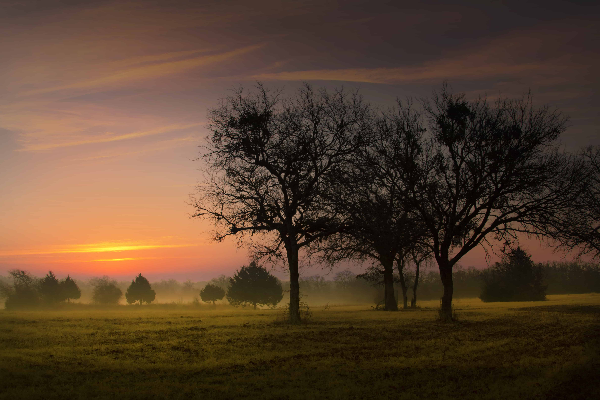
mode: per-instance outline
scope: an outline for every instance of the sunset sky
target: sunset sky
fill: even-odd
[[[82,278],[104,275],[126,280],[141,272],[152,280],[166,278],[206,280],[223,273],[229,275],[247,261],[247,250],[237,249],[235,241],[212,243],[209,223],[188,218],[194,210],[186,203],[201,175],[197,158],[206,135],[207,110],[238,86],[252,86],[257,80],[293,92],[304,80],[318,86],[357,88],[372,104],[390,105],[396,97],[427,96],[446,79],[454,89],[470,96],[519,96],[531,89],[535,103],[555,105],[571,117],[568,130],[561,141],[570,151],[600,142],[600,4],[596,1],[564,2],[464,2],[459,6],[433,2],[361,1],[104,1],[2,0],[0,8],[0,276],[13,268],[26,269],[39,276],[52,269],[57,275]],[[528,241],[535,261],[561,260],[565,255]],[[475,251],[462,260],[461,265],[484,267],[487,262],[483,251]]]

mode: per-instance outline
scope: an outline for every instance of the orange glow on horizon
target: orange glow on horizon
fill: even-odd
[[[76,247],[51,250],[36,250],[8,251],[0,252],[0,257],[7,256],[43,255],[78,253],[91,253],[114,252],[168,248],[177,248],[198,246],[195,244],[140,244],[132,243],[128,244],[108,242],[103,243],[74,245]]]

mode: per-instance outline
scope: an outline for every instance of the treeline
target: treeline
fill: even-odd
[[[158,302],[165,303],[191,303],[200,304],[200,299],[208,304],[221,300],[233,304],[267,305],[274,306],[282,299],[277,288],[279,284],[283,294],[289,293],[289,282],[276,279],[271,283],[255,289],[242,282],[237,294],[231,293],[231,278],[223,275],[206,282],[163,280],[150,283],[140,274],[130,283],[116,281],[106,276],[85,281],[76,281],[69,277],[59,281],[52,272],[39,279],[24,271],[15,270],[0,279],[0,301],[5,300],[5,309],[52,307],[77,300],[93,304],[119,304],[124,298],[129,304]],[[528,268],[513,261],[514,269],[506,269],[510,261],[497,263],[493,266],[483,270],[457,267],[453,275],[455,298],[481,298],[485,301],[517,301],[520,297],[513,292],[525,292],[526,300],[542,300],[546,294],[567,294],[600,293],[600,265],[576,261],[566,262],[538,263],[530,267],[534,272],[533,283],[525,275]],[[349,270],[344,270],[336,273],[331,280],[319,275],[306,276],[299,279],[303,302],[316,305],[329,304],[381,304],[384,299],[383,281],[377,282],[365,279]],[[438,300],[443,294],[443,285],[436,267],[420,272],[416,297],[420,300]],[[414,296],[415,269],[405,268],[404,277],[410,299]],[[275,296],[256,296],[251,293],[264,292],[274,287]],[[396,298],[401,299],[400,286],[396,285]],[[544,292],[536,295],[535,285]],[[401,281],[396,273],[395,282]],[[252,264],[256,268],[265,269]]]

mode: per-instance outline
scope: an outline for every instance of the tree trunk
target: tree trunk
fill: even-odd
[[[441,281],[442,281],[444,290],[443,295],[441,301],[441,307],[440,316],[442,321],[452,321],[452,304],[453,290],[452,267],[447,260],[438,260],[438,264],[440,272]]]
[[[257,306],[257,305],[258,304],[254,303],[253,302],[254,310],[256,310]]]
[[[290,293],[289,316],[289,322],[292,324],[298,324],[301,322],[300,317],[300,309],[299,302],[300,304],[299,289],[299,271],[298,267],[299,259],[299,250],[296,243],[288,243],[286,246],[289,270],[290,274]]]
[[[401,289],[402,289],[403,303],[403,308],[406,309],[408,308],[408,304],[407,287],[403,271],[404,267],[404,262],[400,261],[397,261],[397,266],[399,274]]]
[[[419,281],[420,265],[421,262],[415,259],[415,278],[413,288],[413,296],[411,302],[411,308],[416,308],[417,298],[417,289]]]
[[[393,280],[393,259],[388,260],[383,258],[381,262],[384,269],[384,289],[385,311],[397,311],[398,308],[394,293]]]

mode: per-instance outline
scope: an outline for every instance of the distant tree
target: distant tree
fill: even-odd
[[[205,155],[207,178],[206,182],[198,187],[198,197],[192,200],[196,211],[193,217],[203,217],[214,221],[217,227],[216,239],[221,240],[230,235],[250,235],[261,238],[259,254],[285,258],[290,272],[290,293],[289,318],[291,323],[300,323],[299,252],[340,229],[337,216],[324,200],[324,192],[330,189],[339,170],[343,168],[362,141],[369,108],[357,94],[349,94],[340,89],[331,94],[325,90],[315,91],[307,84],[293,98],[283,99],[280,93],[272,93],[259,84],[256,93],[248,93],[241,90],[222,102],[221,106],[211,111],[209,128],[212,133],[208,150]]]
[[[519,247],[518,248],[506,253],[502,260],[484,272],[482,276],[483,280],[483,289],[480,297],[482,301],[487,302],[512,301],[540,301],[546,299],[546,286],[543,282],[543,271],[541,265],[535,265],[528,254]]]
[[[6,294],[5,309],[32,308],[39,306],[40,302],[40,298],[37,285],[37,280],[27,272],[22,270],[12,270],[8,272],[13,282],[12,287],[5,287]]]
[[[183,294],[187,295],[191,295],[197,293],[197,289],[195,286],[194,282],[188,279],[184,283],[183,281],[182,289],[181,289]]]
[[[143,302],[148,304],[155,300],[156,294],[154,290],[152,290],[151,286],[148,280],[144,277],[140,273],[131,283],[126,292],[125,296],[128,303],[132,304],[139,301],[140,306]]]
[[[275,306],[283,299],[283,291],[282,286],[278,279],[272,275],[263,267],[257,265],[254,260],[247,266],[243,266],[230,280],[230,286],[227,294],[227,298],[230,303],[235,306],[243,304],[252,304],[255,310],[258,305],[264,305]]]
[[[485,99],[467,100],[464,94],[454,94],[445,86],[432,100],[425,103],[425,115],[428,122],[426,134],[420,131],[407,131],[419,144],[420,150],[398,161],[402,172],[403,198],[407,208],[416,210],[428,231],[428,243],[438,266],[444,289],[441,305],[441,315],[444,320],[452,320],[453,268],[468,252],[492,238],[507,243],[514,242],[517,234],[547,235],[549,230],[580,196],[586,185],[586,168],[580,159],[562,151],[557,140],[566,127],[566,118],[559,112],[546,107],[535,108],[530,97],[519,100],[499,99],[492,104]]]
[[[60,286],[61,296],[63,300],[70,302],[71,299],[75,300],[81,298],[81,290],[73,279],[68,275],[64,280],[60,282]]]
[[[203,301],[208,302],[212,302],[213,306],[217,300],[222,300],[225,296],[225,291],[219,286],[209,283],[200,291],[200,296]]]
[[[92,299],[94,303],[107,305],[110,304],[118,304],[120,299],[123,295],[122,291],[118,287],[116,281],[112,280],[109,277],[105,276],[101,278],[95,278],[91,280],[91,283],[94,288],[93,293]]]
[[[209,282],[210,283],[217,286],[221,287],[226,293],[229,288],[230,284],[230,278],[225,275],[220,275],[219,277],[211,279]]]
[[[47,275],[39,281],[38,286],[38,290],[42,300],[45,304],[49,305],[53,305],[57,303],[66,300],[62,293],[60,283],[54,274],[50,270]]]
[[[335,274],[334,279],[333,279],[337,287],[343,290],[346,290],[350,288],[356,280],[356,275],[351,271],[346,269]]]

